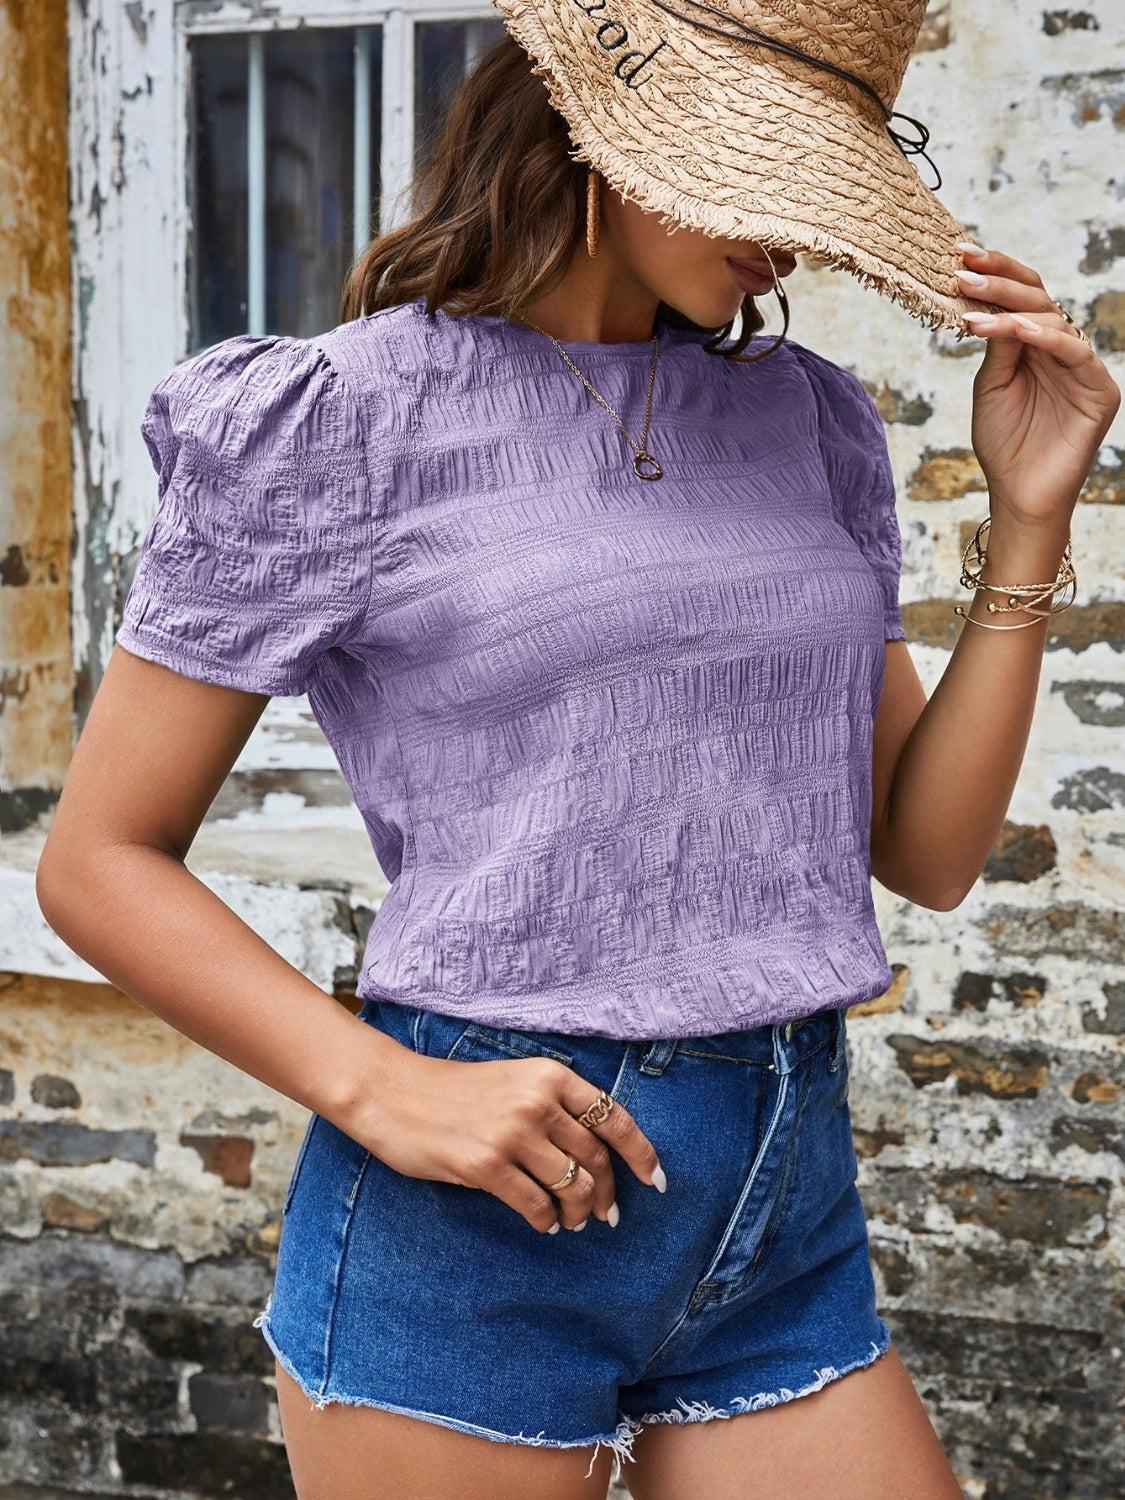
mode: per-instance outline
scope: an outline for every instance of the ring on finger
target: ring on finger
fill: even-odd
[[[1082,339],[1089,343],[1089,338],[1086,332],[1076,321],[1067,307],[1057,299],[1052,298],[1052,304],[1064,318],[1075,334]]]
[[[589,1128],[602,1124],[609,1114],[615,1101],[603,1088],[593,1103],[584,1110],[581,1115],[577,1117],[579,1123]]]
[[[548,1191],[557,1192],[570,1186],[576,1178],[579,1170],[577,1159],[571,1155],[568,1159],[568,1167],[562,1178],[553,1184],[546,1185]]]

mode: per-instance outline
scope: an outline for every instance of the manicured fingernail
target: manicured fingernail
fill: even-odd
[[[1032,319],[1018,314],[1012,314],[1012,320],[1024,328],[1030,331],[1037,332],[1041,331],[1041,326]]]
[[[987,284],[988,278],[974,271],[962,269],[957,273],[960,280],[974,286],[982,286]]]
[[[558,1221],[549,1228],[548,1233],[553,1235],[559,1232],[561,1226]]]
[[[979,255],[987,254],[988,252],[971,241],[958,241],[957,247],[969,253]]]
[[[662,1167],[658,1164],[654,1170],[651,1180],[652,1185],[656,1187],[659,1192],[665,1193],[667,1184],[666,1177]]]
[[[588,1221],[589,1220],[585,1219],[573,1227],[573,1231],[577,1232],[583,1229]]]
[[[620,1216],[617,1204],[614,1202],[607,1211],[607,1221],[613,1228],[618,1225]]]
[[[987,327],[992,326],[996,320],[994,315],[982,312],[970,312],[963,314],[964,321],[978,326]]]

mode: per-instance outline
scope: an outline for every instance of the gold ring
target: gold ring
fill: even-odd
[[[1078,337],[1088,343],[1090,342],[1088,334],[1076,321],[1068,309],[1057,299],[1052,299],[1054,307],[1059,311]]]
[[[578,1164],[575,1157],[571,1156],[568,1159],[568,1167],[566,1173],[557,1183],[546,1186],[548,1191],[556,1192],[567,1187],[572,1184],[578,1174]]]
[[[589,1128],[603,1123],[613,1107],[614,1101],[606,1091],[602,1089],[593,1103],[585,1109],[578,1119],[579,1123]]]

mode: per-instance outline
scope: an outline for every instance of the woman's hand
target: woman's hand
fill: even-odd
[[[993,517],[1001,511],[1020,526],[1035,528],[1048,524],[1066,533],[1078,495],[1121,402],[1121,391],[1096,352],[1056,307],[1036,271],[1009,256],[993,250],[965,251],[965,262],[984,281],[973,283],[959,272],[965,294],[1011,309],[1001,314],[965,314],[970,329],[988,340],[988,347],[974,382],[972,445],[987,479]]]
[[[347,1133],[393,1168],[407,1175],[483,1189],[501,1199],[541,1232],[557,1233],[560,1217],[566,1228],[581,1229],[590,1213],[616,1226],[616,1195],[609,1146],[617,1150],[642,1183],[664,1189],[664,1179],[655,1148],[626,1109],[616,1100],[603,1123],[589,1128],[576,1118],[598,1098],[600,1090],[571,1069],[549,1058],[473,1061],[432,1058],[396,1044],[398,1050],[369,1097],[377,1100],[367,1117],[348,1122]],[[576,1180],[553,1196],[544,1185],[558,1182],[567,1171],[569,1155],[580,1164]]]

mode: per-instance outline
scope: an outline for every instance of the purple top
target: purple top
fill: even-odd
[[[664,466],[663,480],[637,479],[625,437],[541,333],[498,316],[427,315],[421,298],[343,324],[319,338],[235,335],[180,363],[153,389],[141,427],[159,476],[159,498],[115,639],[132,652],[200,680],[273,695],[304,695],[339,760],[391,887],[370,930],[357,992],[494,1024],[632,1039],[712,1034],[849,1005],[884,992],[892,978],[873,913],[869,866],[873,719],[883,680],[885,639],[902,638],[894,483],[881,418],[857,376],[791,339],[761,363],[733,364],[702,349],[706,334],[662,327],[649,446]],[[652,351],[650,342],[564,344],[572,358],[639,436]]]

